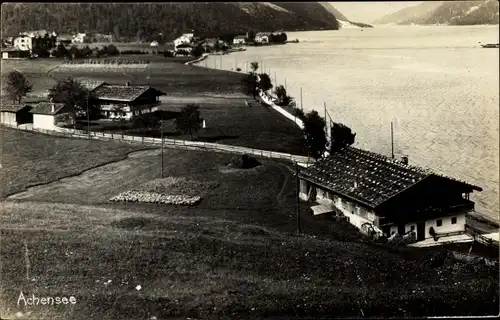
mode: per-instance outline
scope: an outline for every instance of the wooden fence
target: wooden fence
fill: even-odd
[[[164,139],[163,143],[164,147],[171,148],[178,148],[190,150],[202,150],[231,153],[236,154],[247,154],[259,157],[266,158],[280,159],[287,160],[294,163],[296,162],[300,165],[306,167],[313,161],[307,157],[285,153],[244,147],[204,142],[169,139]],[[56,131],[29,127],[22,128],[6,125],[6,126],[26,131],[30,131],[53,135],[57,135],[76,138],[103,140],[117,140],[129,143],[137,143],[161,146],[161,139],[148,137],[133,136],[121,134],[98,132],[90,132],[82,130],[77,130],[61,128],[57,128]]]

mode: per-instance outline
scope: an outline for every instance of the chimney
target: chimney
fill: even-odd
[[[52,102],[51,107],[51,112],[54,113],[55,111],[55,106]]]
[[[404,165],[408,165],[408,158],[407,156],[403,156],[401,159],[401,161]]]

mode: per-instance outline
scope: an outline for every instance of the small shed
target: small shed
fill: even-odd
[[[56,129],[56,124],[61,123],[66,123],[71,124],[73,120],[69,109],[62,103],[43,102],[45,103],[39,103],[32,108],[30,112],[33,114],[33,128],[37,129],[54,130]]]
[[[2,51],[2,59],[20,59],[27,58],[30,56],[30,52],[25,50],[22,50],[14,48],[4,48],[0,51]]]
[[[14,104],[8,105],[2,104],[0,107],[0,123],[12,126],[17,126],[20,124],[29,123],[33,123],[33,115],[34,114],[30,113],[31,107],[25,104]]]

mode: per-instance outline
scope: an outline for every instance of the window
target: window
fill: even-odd
[[[439,219],[437,220],[436,221],[436,226],[438,227],[442,226],[442,221],[443,220]]]
[[[451,224],[456,224],[457,222],[457,218],[456,217],[452,217],[451,220]]]

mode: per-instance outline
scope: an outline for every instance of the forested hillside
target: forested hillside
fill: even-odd
[[[338,29],[338,23],[334,16],[320,4],[316,2],[304,3],[240,3],[181,2],[177,3],[67,3],[32,3],[2,4],[2,36],[17,35],[20,31],[41,29],[54,30],[59,33],[90,32],[112,34],[119,40],[125,38],[146,40],[159,37],[164,38],[158,40],[168,40],[184,32],[192,30],[199,34],[207,35],[245,32],[249,29],[264,31],[271,31],[281,29],[289,31],[298,30]]]
[[[448,25],[470,25],[499,24],[499,4],[498,0],[482,0],[480,1],[450,1],[428,2],[412,7],[406,8],[386,16],[376,21],[375,24],[385,24],[389,23],[404,24],[408,24],[431,25],[435,24]]]

